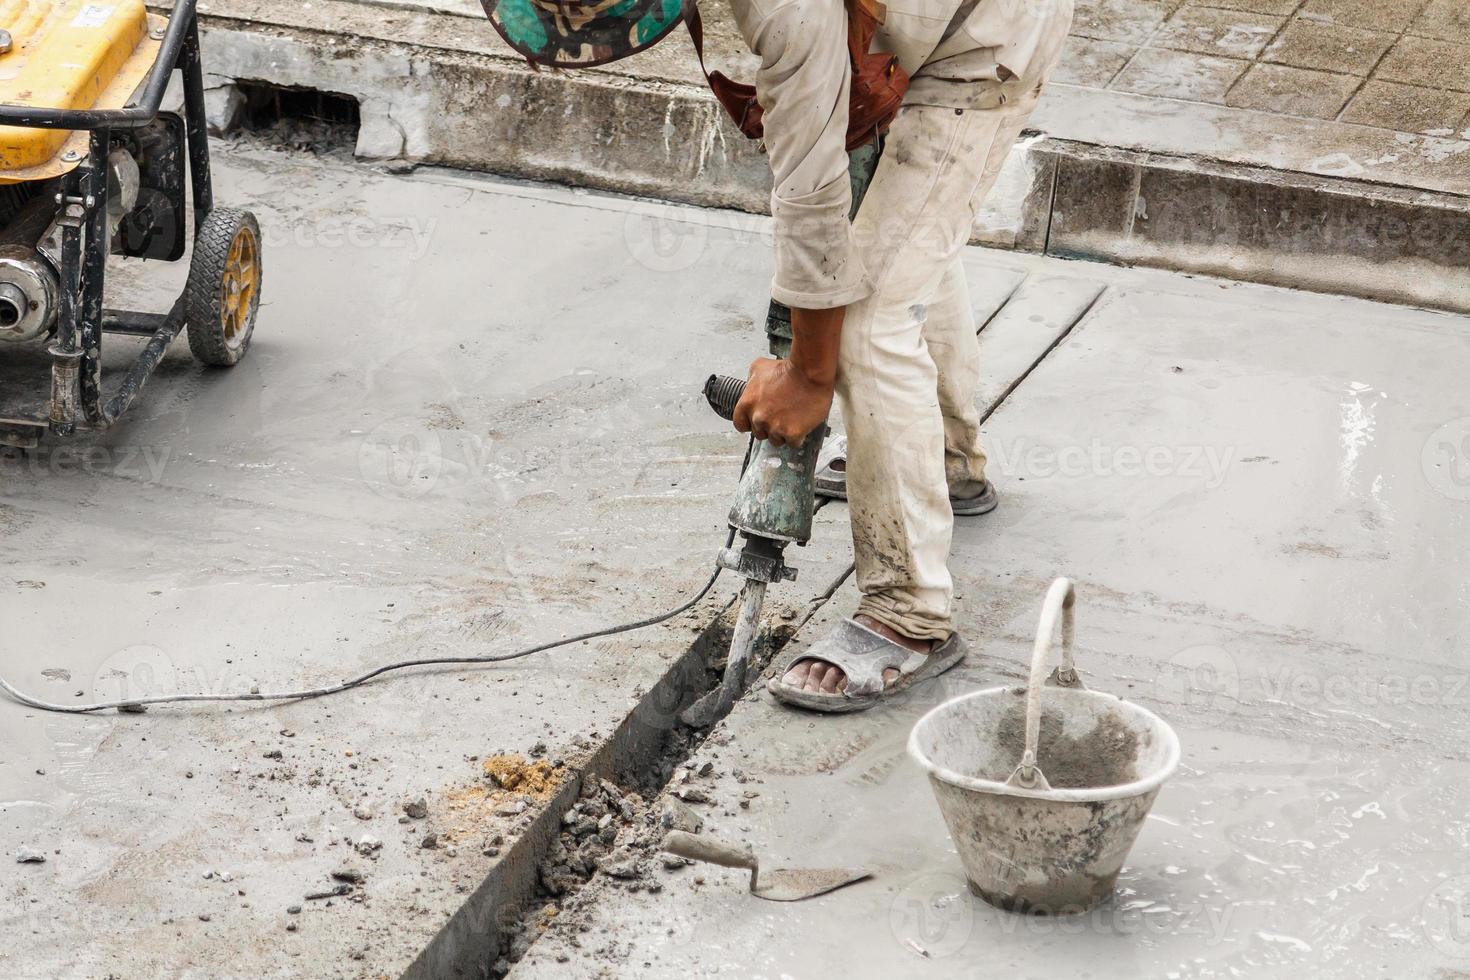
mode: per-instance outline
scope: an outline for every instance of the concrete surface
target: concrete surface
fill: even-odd
[[[491,654],[672,608],[711,572],[744,443],[704,406],[698,390],[709,371],[740,372],[761,347],[770,262],[766,220],[434,171],[391,177],[346,161],[285,154],[246,143],[218,148],[219,201],[255,210],[264,228],[267,283],[254,349],[236,370],[201,371],[180,342],[131,414],[111,432],[0,461],[6,677],[31,693],[68,703],[161,693],[225,693],[329,683],[395,659]],[[670,626],[483,669],[419,670],[326,701],[278,706],[162,708],[143,716],[48,716],[0,698],[0,918],[0,972],[11,978],[478,976],[490,965],[503,918],[534,889],[538,860],[584,773],[609,775],[657,750],[711,645],[711,628],[729,594],[726,588]],[[976,318],[991,323],[988,403],[1018,383],[1101,293],[1089,269],[1033,276],[974,253]],[[818,540],[790,558],[803,575],[770,602],[773,631],[820,606],[849,563],[845,524],[824,519]],[[486,790],[479,764],[493,752],[531,753],[537,743],[569,769],[561,790],[518,814],[496,812],[518,799]],[[156,264],[117,272],[109,303],[157,309],[184,269]],[[368,875],[353,895],[307,902],[348,865]],[[409,819],[402,807],[425,797],[428,819]],[[26,848],[46,855],[45,864],[14,863]]]
[[[815,906],[752,908],[723,872],[673,872],[658,896],[592,879],[518,970],[530,976],[684,972],[758,976],[898,973],[1052,975],[1090,963],[1100,975],[1429,975],[1464,960],[1467,878],[1464,548],[1470,406],[1459,374],[1470,338],[1463,318],[1216,281],[978,250],[968,253],[985,354],[987,429],[1006,509],[960,531],[954,561],[977,654],[962,672],[876,715],[840,720],[787,716],[754,695],[702,750],[711,826],[786,860],[870,860],[880,877]],[[710,370],[738,371],[759,347],[770,260],[764,219],[427,170],[407,177],[241,143],[220,150],[220,201],[256,209],[265,228],[267,284],[256,348],[233,372],[202,372],[179,346],[127,421],[110,432],[0,463],[6,677],[53,700],[322,683],[401,657],[485,655],[672,607],[704,580],[719,542],[742,442],[700,404],[698,385]],[[489,969],[504,916],[527,898],[579,780],[643,760],[670,731],[691,670],[715,651],[726,590],[673,625],[492,668],[415,672],[327,701],[257,709],[161,709],[144,716],[52,717],[0,700],[0,970],[7,978],[474,977]],[[1083,584],[1083,667],[1098,685],[1156,705],[1182,732],[1187,760],[1138,845],[1118,904],[1083,924],[1010,919],[969,902],[925,787],[900,752],[910,719],[946,694],[1015,677],[1044,581],[1064,571]],[[776,590],[768,627],[818,615],[799,643],[852,604],[838,584],[850,557],[842,507],[824,509],[799,582]],[[487,789],[480,763],[493,752],[534,752],[567,765],[556,791],[528,803]],[[159,303],[182,268],[151,266],[115,278],[114,302]],[[367,876],[349,895],[313,901],[348,866]],[[832,914],[878,928],[830,930]],[[426,819],[403,812],[423,796]]]
[[[1460,978],[1470,957],[1470,760],[1464,749],[1470,730],[1470,606],[1463,541],[1470,523],[1470,400],[1459,374],[1470,346],[1470,322],[1459,318],[1251,286],[1091,267],[1109,286],[1097,305],[1006,398],[984,427],[1003,506],[991,517],[960,522],[952,561],[973,656],[950,676],[864,715],[817,717],[781,709],[763,692],[749,695],[689,762],[708,833],[753,844],[770,866],[866,864],[876,877],[816,901],[781,906],[748,897],[744,874],[711,867],[665,870],[657,894],[600,878],[561,917],[512,977],[585,976],[1171,978]],[[972,897],[922,772],[904,753],[908,730],[922,713],[956,694],[1022,681],[1041,600],[1050,578],[1065,573],[1079,582],[1079,663],[1087,685],[1149,705],[1177,728],[1185,750],[1182,768],[1162,792],[1110,902],[1091,914],[1058,919],[1003,914]],[[810,643],[857,602],[849,584],[798,634],[790,651]],[[993,257],[994,267],[1072,275],[1079,267]]]
[[[251,356],[229,373],[198,369],[181,340],[130,416],[111,432],[0,463],[5,675],[29,691],[66,702],[170,690],[224,692],[330,682],[397,658],[489,654],[672,608],[711,572],[743,442],[703,406],[698,389],[710,370],[741,370],[761,343],[769,257],[732,233],[705,237],[701,276],[660,267],[657,212],[630,202],[441,174],[388,178],[354,165],[240,147],[219,157],[220,201],[257,211],[265,232],[266,295]],[[145,716],[49,717],[0,698],[0,974],[13,978],[399,976],[507,860],[538,811],[507,819],[474,794],[484,756],[547,745],[547,758],[586,764],[717,615],[720,599],[671,626],[482,670],[417,671],[329,701],[264,708],[158,710]],[[302,902],[354,859],[369,878],[352,900]],[[820,544],[803,554],[809,577],[785,595],[796,606],[827,587]],[[164,291],[137,276],[116,294],[158,307]],[[427,796],[430,818],[401,824],[403,803]],[[352,853],[365,834],[383,842],[373,861]],[[15,864],[18,848],[44,851],[45,865]],[[431,829],[448,843],[433,852],[418,846]],[[506,835],[498,859],[481,853],[496,833]]]

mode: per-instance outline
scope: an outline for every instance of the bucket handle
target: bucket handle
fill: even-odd
[[[1021,761],[1008,780],[1007,785],[1030,790],[1048,791],[1052,788],[1037,763],[1041,714],[1041,699],[1043,686],[1056,686],[1074,689],[1085,689],[1075,668],[1074,658],[1076,590],[1072,580],[1060,577],[1051,586],[1044,601],[1033,652],[1026,697],[1025,750]],[[1062,664],[1043,679],[1059,617],[1062,629]]]

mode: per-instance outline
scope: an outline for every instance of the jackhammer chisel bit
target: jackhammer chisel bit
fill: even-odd
[[[760,615],[769,584],[795,580],[797,573],[783,562],[784,549],[792,543],[803,545],[810,539],[815,508],[815,474],[827,429],[824,423],[798,446],[775,447],[764,441],[756,442],[729,516],[729,524],[745,539],[741,550],[722,550],[717,563],[744,578],[733,638],[721,685],[684,711],[680,719],[694,727],[707,727],[727,712],[746,687],[746,675],[759,634]],[[716,413],[729,420],[746,386],[741,380],[714,376],[705,385],[705,395]]]
[[[819,458],[828,430],[824,423],[798,446],[777,448],[764,441],[756,442],[742,478],[728,522],[745,540],[739,553],[727,548],[719,557],[720,566],[734,571],[745,579],[735,631],[721,686],[681,713],[681,719],[690,726],[707,727],[728,711],[746,686],[746,675],[758,636],[761,610],[769,584],[796,579],[796,572],[784,564],[783,552],[790,543],[805,545],[810,538],[815,510],[815,480]],[[881,140],[876,138],[851,150],[849,172],[852,195],[852,217],[856,215],[875,173],[881,153]],[[747,383],[736,378],[711,376],[703,391],[712,408],[724,419],[731,420]],[[790,356],[793,338],[791,310],[773,301],[768,314],[767,327],[770,353],[779,359]]]

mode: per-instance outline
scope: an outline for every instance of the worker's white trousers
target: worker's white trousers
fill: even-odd
[[[860,611],[910,637],[944,639],[952,633],[953,584],[948,565],[954,521],[948,496],[974,497],[985,479],[986,457],[981,447],[976,396],[980,368],[977,331],[960,254],[970,235],[974,219],[1036,103],[983,110],[906,105],[892,126],[875,177],[854,225],[874,292],[848,308],[842,339],[837,390],[848,439],[847,478]]]

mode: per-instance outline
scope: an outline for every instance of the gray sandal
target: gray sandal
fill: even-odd
[[[847,443],[845,436],[835,436],[828,440],[819,459],[819,467],[815,480],[816,496],[841,500],[847,500],[845,470],[834,469],[834,464],[841,462],[845,468]]]
[[[846,438],[833,439],[831,446],[823,455],[821,465],[815,479],[816,496],[839,500],[847,500],[846,459]],[[998,496],[993,485],[987,480],[979,494],[966,498],[950,497],[952,511],[957,516],[983,516],[996,510],[998,506]],[[844,469],[836,469],[834,464],[842,464]]]
[[[830,635],[802,651],[788,655],[766,686],[776,699],[787,704],[823,713],[849,713],[865,710],[921,681],[943,674],[965,658],[965,648],[956,633],[925,655],[912,651],[854,620],[848,619],[840,623]],[[830,694],[809,692],[784,683],[784,677],[794,664],[805,660],[820,661],[834,665],[843,671],[847,679],[845,692]],[[885,685],[883,675],[888,668],[899,670],[899,675],[891,684]]]

